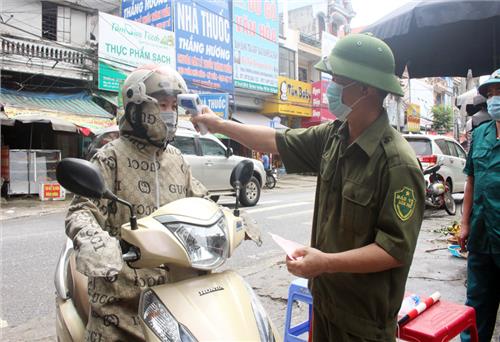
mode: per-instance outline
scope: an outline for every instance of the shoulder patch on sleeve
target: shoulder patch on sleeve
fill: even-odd
[[[413,189],[409,187],[405,186],[402,189],[395,191],[393,197],[394,208],[395,212],[399,219],[403,221],[407,221],[413,214],[416,204],[416,198]]]

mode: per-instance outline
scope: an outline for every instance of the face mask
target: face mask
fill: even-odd
[[[493,96],[487,100],[487,110],[493,120],[500,121],[500,96]]]
[[[166,124],[167,138],[166,136],[167,141],[172,141],[174,138],[177,126],[177,112],[173,111],[167,111],[163,112],[160,112],[160,116],[161,120]]]
[[[352,109],[363,97],[359,98],[351,107],[346,105],[342,102],[342,98],[343,90],[347,88],[356,83],[357,82],[352,82],[348,85],[344,86],[332,81],[330,85],[327,90],[327,96],[329,108],[330,112],[336,116],[338,120],[342,121],[346,120],[348,115],[351,113]]]

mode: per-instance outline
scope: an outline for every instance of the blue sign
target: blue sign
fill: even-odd
[[[215,94],[208,94],[199,94],[201,101],[206,105],[217,115],[227,120],[229,115],[228,116],[229,98],[229,94],[225,93]]]
[[[279,59],[279,22],[277,0],[233,0],[233,19],[234,23],[233,27],[234,43],[234,82],[236,87],[266,92],[274,93],[278,93]]]
[[[121,13],[123,18],[131,20],[166,30],[172,31],[172,0],[122,0],[121,9]]]
[[[233,62],[231,21],[229,4],[227,0],[217,0],[198,2],[190,0],[175,0],[175,9],[176,56],[177,68],[188,84],[189,88],[205,91],[210,90],[216,92],[233,92]]]

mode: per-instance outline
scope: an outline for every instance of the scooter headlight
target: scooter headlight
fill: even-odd
[[[141,296],[139,310],[142,319],[146,324],[156,335],[162,342],[195,342],[197,341],[187,328],[177,321],[173,315],[169,311],[152,290],[145,290]]]
[[[229,251],[228,232],[226,219],[223,215],[216,223],[206,226],[202,226],[189,223],[181,222],[163,223],[177,238],[181,242],[188,254],[193,268],[205,270],[211,270],[220,266],[224,263],[228,256]]]
[[[265,310],[252,288],[245,282],[246,286],[251,298],[251,303],[254,315],[257,325],[261,342],[275,342],[274,336],[269,319]]]

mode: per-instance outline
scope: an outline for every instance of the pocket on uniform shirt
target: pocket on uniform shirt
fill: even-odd
[[[374,189],[350,179],[346,179],[343,186],[342,194],[343,198],[342,209],[342,223],[344,231],[353,233],[353,242],[356,248],[364,245],[374,237],[374,233],[372,225],[374,224],[373,212],[371,203],[374,195]]]

